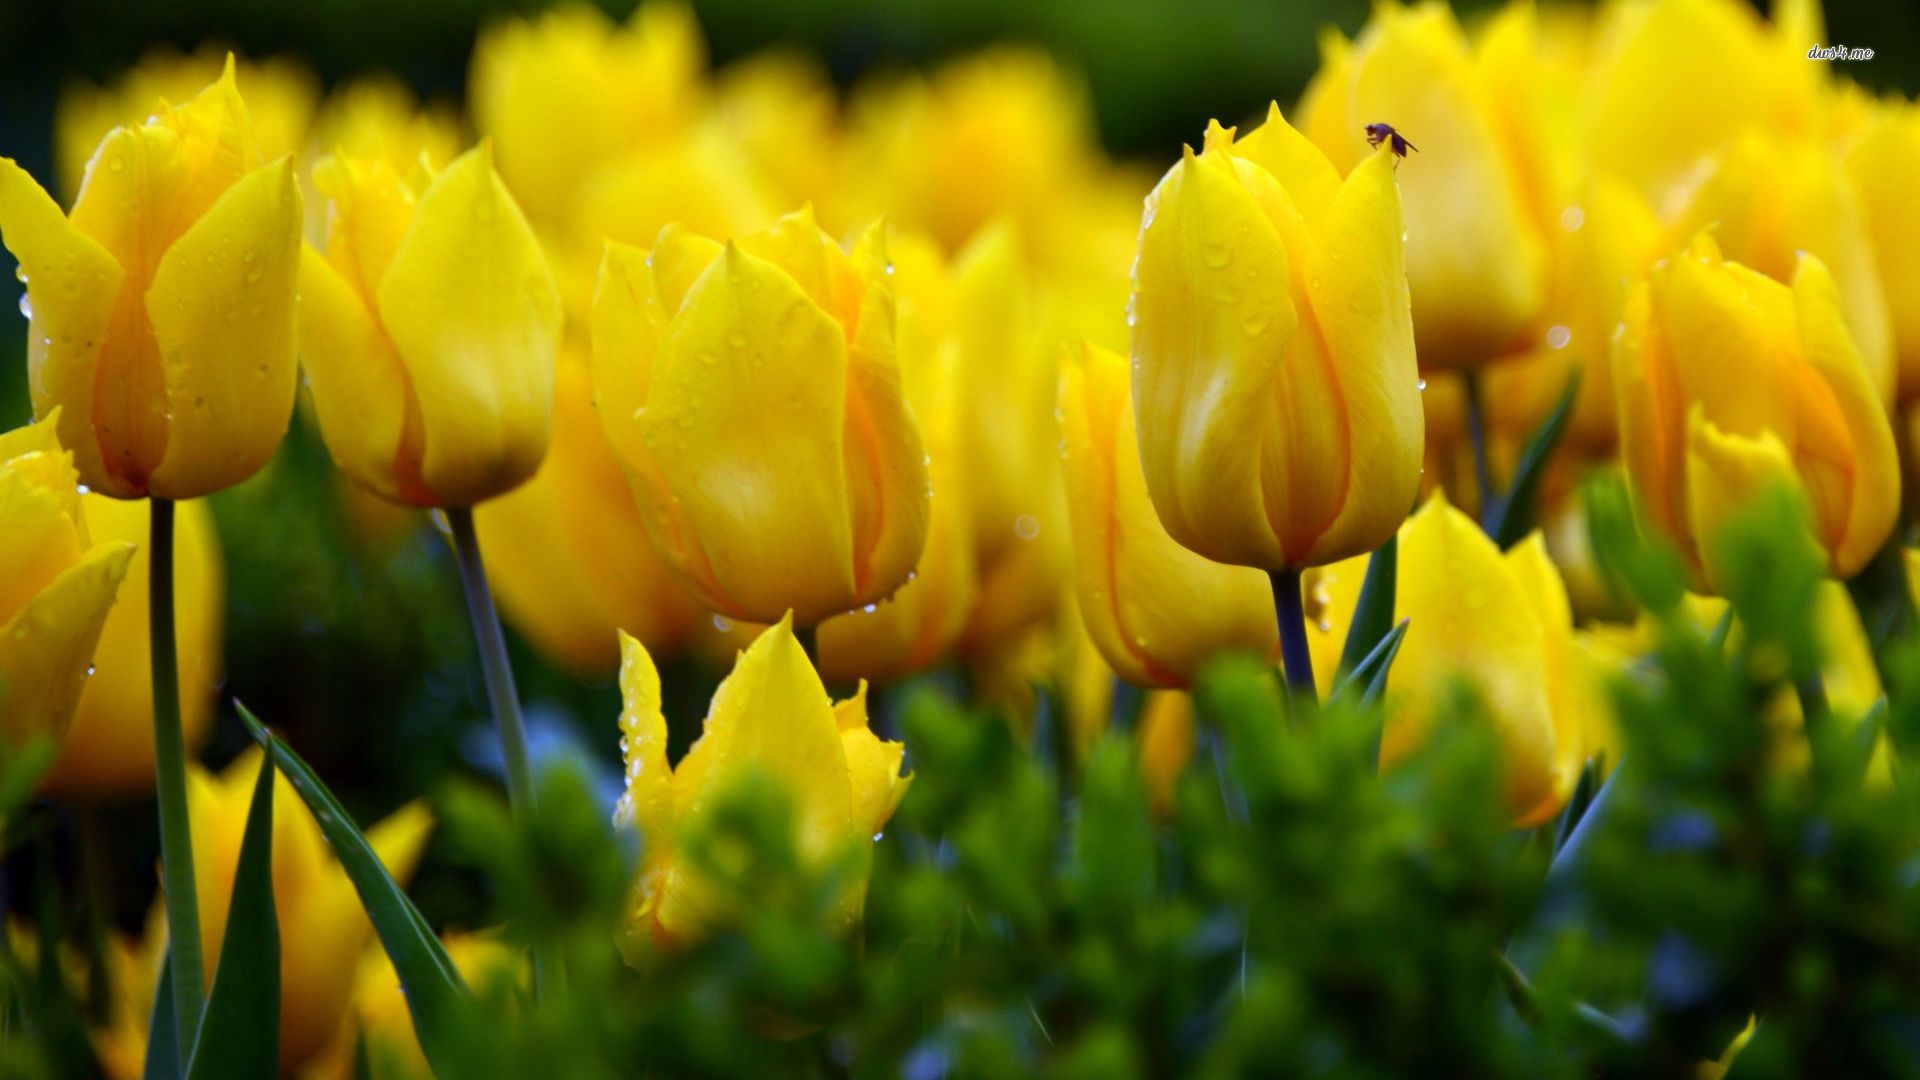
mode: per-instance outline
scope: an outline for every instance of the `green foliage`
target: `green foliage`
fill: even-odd
[[[236,1076],[267,1076],[278,1070],[281,958],[279,930],[273,895],[272,865],[274,765],[270,757],[263,756],[239,855],[217,971],[185,1073],[191,1080]]]

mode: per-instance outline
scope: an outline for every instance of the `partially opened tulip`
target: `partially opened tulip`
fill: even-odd
[[[1174,542],[1155,514],[1141,470],[1127,359],[1096,346],[1084,345],[1063,365],[1060,396],[1074,546],[1078,605],[1095,644],[1118,675],[1139,686],[1188,687],[1209,659],[1235,650],[1273,657],[1279,648],[1273,601],[1267,576],[1254,568],[1216,563]]]
[[[1303,95],[1298,123],[1341,171],[1350,171],[1369,158],[1367,125],[1388,122],[1423,150],[1409,155],[1399,177],[1405,217],[1405,259],[1420,366],[1425,370],[1472,368],[1492,361],[1520,346],[1544,299],[1546,259],[1542,224],[1520,171],[1518,148],[1507,143],[1515,134],[1499,122],[1494,89],[1479,70],[1456,18],[1445,4],[1427,0],[1410,7],[1383,3],[1354,43],[1331,37],[1324,48],[1323,66]]]
[[[73,716],[71,734],[42,783],[47,793],[66,798],[96,798],[145,794],[155,785],[155,754],[150,650],[148,646],[150,565],[147,548],[152,510],[146,502],[117,500],[89,492],[80,499],[94,541],[114,541],[137,546],[94,650],[94,674],[89,678]],[[183,738],[189,752],[201,744],[212,724],[216,694],[224,673],[222,651],[226,596],[224,564],[211,510],[203,500],[178,504],[174,558],[178,668]]]
[[[1769,488],[1788,486],[1805,499],[1810,538],[1824,550],[1831,574],[1848,578],[1865,564],[1891,531],[1899,510],[1900,471],[1890,425],[1865,366],[1850,337],[1839,288],[1821,260],[1803,254],[1789,286],[1725,259],[1704,233],[1689,249],[1657,266],[1628,299],[1613,357],[1628,478],[1645,519],[1679,546],[1699,585],[1714,586],[1714,537],[1728,519]]]
[[[677,766],[669,767],[659,676],[643,645],[623,635],[621,740],[626,763],[627,789],[616,811],[616,824],[638,828],[643,850],[620,948],[635,963],[651,950],[688,945],[725,923],[737,898],[676,852],[678,837],[700,824],[717,794],[729,786],[757,781],[780,784],[791,806],[795,845],[801,858],[821,868],[855,852],[864,854],[896,808],[912,777],[899,774],[905,746],[877,738],[868,727],[864,684],[854,698],[833,703],[792,631],[791,620],[782,618],[742,653],[715,695],[701,735]],[[865,871],[845,882],[830,911],[835,929],[844,931],[859,920],[865,902]]]
[[[12,160],[0,159],[0,234],[19,262],[30,319],[28,350],[29,384],[38,417],[60,408],[60,442],[72,452],[83,484],[116,498],[192,499],[236,484],[254,474],[277,449],[292,413],[296,371],[294,303],[302,204],[288,157],[263,164],[230,64],[220,80],[180,106],[163,105],[143,125],[115,128],[101,141],[69,218]]]
[[[49,754],[60,746],[84,688],[101,634],[134,552],[134,545],[114,538],[93,542],[84,521],[73,460],[56,439],[57,418],[0,434],[0,756],[8,761],[37,743],[36,754]]]
[[[1134,395],[1145,484],[1162,523],[1175,542],[1216,561],[1274,571],[1285,645],[1298,626],[1298,570],[1371,550],[1393,534],[1412,504],[1420,478],[1423,426],[1392,152],[1383,146],[1342,180],[1324,155],[1284,122],[1274,107],[1266,124],[1242,140],[1214,124],[1199,155],[1189,150],[1149,197],[1141,234],[1133,306]],[[1311,687],[1303,646],[1287,645],[1288,675],[1295,688]]]
[[[927,453],[902,391],[895,353],[894,303],[881,229],[871,230],[850,255],[820,231],[807,211],[782,218],[772,229],[721,244],[677,228],[664,229],[651,253],[610,242],[601,270],[592,319],[592,364],[598,409],[615,451],[626,466],[653,542],[688,589],[707,607],[733,618],[772,623],[790,610],[801,627],[885,599],[906,582],[920,558],[929,523]]]
[[[331,158],[315,166],[315,182],[333,206],[325,256],[309,249],[301,262],[301,349],[322,435],[335,461],[348,476],[388,500],[422,506],[470,506],[510,490],[533,475],[547,449],[552,423],[554,369],[563,324],[558,289],[531,229],[494,171],[486,146],[467,152],[418,190],[384,159]]]

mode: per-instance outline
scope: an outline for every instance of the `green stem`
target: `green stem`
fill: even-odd
[[[169,938],[169,974],[175,1005],[176,1035],[184,1069],[199,1027],[205,996],[203,957],[186,788],[185,759],[178,681],[173,575],[174,505],[171,499],[150,498],[150,640],[157,796],[161,837],[162,870]]]
[[[1483,521],[1489,519],[1495,499],[1486,444],[1484,407],[1479,370],[1469,367],[1461,372],[1468,430],[1472,453],[1479,515]]]
[[[1306,633],[1300,570],[1295,568],[1271,572],[1270,576],[1275,602],[1285,675],[1288,686],[1295,694],[1313,698],[1317,695]]]
[[[502,629],[490,592],[470,507],[451,507],[444,510],[452,533],[453,548],[481,661],[490,706],[493,713],[504,760],[509,799],[515,815],[523,817],[534,809],[535,799],[522,716]]]

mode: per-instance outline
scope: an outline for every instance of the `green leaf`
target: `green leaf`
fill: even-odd
[[[466,985],[439,940],[342,807],[299,755],[271,734],[245,706],[236,702],[237,711],[252,736],[261,743],[314,815],[334,853],[353,884],[402,985],[423,1049],[437,1073],[453,1074],[443,1067],[449,1060],[451,1029],[470,999]]]
[[[1358,664],[1349,671],[1335,687],[1334,696],[1358,694],[1357,703],[1364,706],[1379,702],[1384,691],[1389,671],[1406,634],[1409,623],[1409,619],[1402,619],[1385,634]]]
[[[164,952],[158,969],[157,984],[148,1030],[149,1034],[142,1080],[178,1080],[181,1074],[179,1065],[180,1057],[175,1037],[175,1022],[172,991],[170,952]]]
[[[1391,631],[1396,598],[1397,578],[1397,535],[1388,538],[1370,557],[1367,570],[1344,644],[1338,670],[1343,673],[1354,671]]]
[[[1510,547],[1532,531],[1537,521],[1539,491],[1548,465],[1569,421],[1580,384],[1580,376],[1577,370],[1569,379],[1554,409],[1531,437],[1523,450],[1508,491],[1489,506],[1484,516],[1484,529],[1502,549]]]
[[[263,757],[242,841],[218,967],[187,1068],[189,1079],[224,1077],[264,1077],[276,1075],[279,1066],[280,938],[274,903],[272,873],[273,759]]]

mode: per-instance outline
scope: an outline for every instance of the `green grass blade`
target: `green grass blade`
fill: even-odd
[[[265,757],[256,783],[234,879],[233,891],[216,974],[186,1071],[190,1079],[276,1075],[279,1065],[280,939],[273,894],[272,869],[273,760]]]

